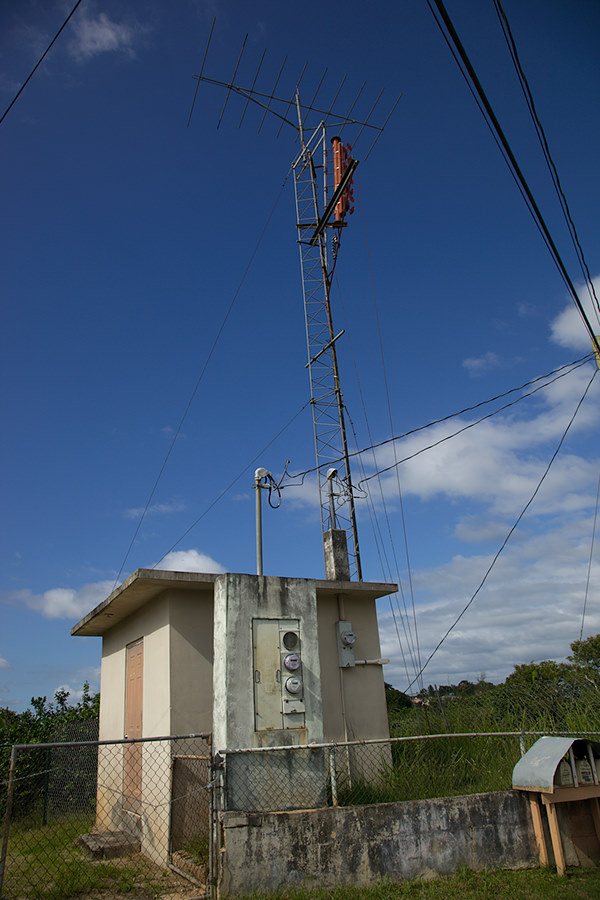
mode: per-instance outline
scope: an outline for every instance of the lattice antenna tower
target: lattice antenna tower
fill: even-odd
[[[329,106],[325,110],[316,104],[327,74],[326,68],[308,105],[301,101],[300,86],[306,71],[305,65],[290,94],[279,87],[288,57],[283,60],[271,92],[263,92],[257,86],[266,51],[262,55],[249,88],[236,82],[247,39],[243,43],[230,82],[208,77],[204,72],[214,29],[213,21],[196,86],[188,120],[189,127],[200,83],[204,82],[226,88],[226,96],[217,125],[219,127],[232,94],[245,100],[239,124],[241,126],[250,102],[263,109],[259,132],[268,114],[279,121],[278,137],[284,125],[295,128],[301,148],[292,163],[295,190],[297,235],[300,254],[311,397],[323,540],[342,534],[348,547],[350,576],[362,581],[362,570],[346,429],[346,417],[335,344],[344,332],[335,333],[330,300],[331,283],[341,236],[347,214],[352,211],[352,178],[358,162],[341,140],[341,131],[351,129],[353,153],[364,132],[373,138],[365,156],[370,154],[401,97],[395,100],[382,125],[373,124],[372,118],[383,94],[381,90],[364,116],[358,113],[366,82],[362,85],[345,114],[334,111],[346,80],[344,76]],[[327,141],[328,132],[333,133],[331,153]]]

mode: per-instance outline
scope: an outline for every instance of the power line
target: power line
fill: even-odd
[[[152,567],[154,570],[162,560],[179,545],[184,538],[189,534],[204,517],[225,495],[280,436],[306,408],[310,405],[310,401],[307,401],[276,434],[252,459],[203,511],[196,519]]]
[[[477,588],[465,606],[433,650],[417,675],[404,691],[407,692],[422,674],[446,639],[470,607],[482,589],[502,552],[541,488],[566,438],[569,431],[598,371],[595,369],[556,448],[549,461],[543,474],[534,491],[506,536],[503,542],[493,558]]]
[[[372,293],[378,337],[387,408],[390,433],[394,433],[392,410],[384,351],[383,340],[375,287],[375,282],[366,225],[366,218],[360,185],[360,181],[357,175],[357,186],[361,209],[366,248],[371,280]],[[402,491],[400,479],[399,469],[396,465],[396,472],[397,490],[401,516],[402,529],[407,567],[407,573],[412,609],[414,632],[414,637],[418,667],[421,663],[413,584],[412,573]],[[396,444],[394,441],[393,446],[394,457],[396,462]]]
[[[278,195],[269,214],[231,301],[223,318],[198,378],[187,403],[146,503],[128,547],[115,580],[113,590],[115,589],[153,498],[186,418],[221,336],[235,303],[259,248],[265,233],[281,197],[289,176],[289,171],[284,180]]]
[[[449,47],[451,41],[454,47],[453,54],[462,74],[470,82],[477,94],[478,105],[489,127],[491,127],[501,145],[503,155],[514,177],[517,181],[521,192],[550,252],[554,262],[570,293],[590,336],[593,345],[600,355],[600,344],[590,323],[574,285],[528,184],[497,118],[472,64],[450,18],[442,0],[427,0],[428,6]],[[436,6],[441,22],[438,18],[432,4]]]
[[[590,580],[596,530],[600,495],[600,476],[599,476],[596,496],[594,516],[592,533],[586,583],[579,639],[580,641],[582,640],[584,624],[586,612],[588,595]]]
[[[361,487],[364,482],[369,480],[395,468],[402,463],[406,462],[416,457],[426,451],[434,448],[466,431],[499,413],[515,405],[522,400],[533,395],[555,381],[562,376],[558,376],[554,380],[536,388],[519,398],[482,417],[450,434],[404,458],[396,462],[392,465],[379,470],[358,483],[357,487]]]
[[[0,124],[2,123],[10,110],[14,105],[21,94],[39,67],[62,32],[83,0],[77,0],[73,8],[52,40],[38,61],[29,75],[23,83],[6,109],[0,119]]]
[[[600,306],[591,275],[566,196],[563,189],[555,162],[552,156],[544,128],[538,114],[531,89],[520,59],[516,43],[507,17],[500,0],[494,0],[494,4],[516,73],[548,167],[570,236],[577,256],[593,309],[600,324],[598,313]]]
[[[512,402],[498,409],[486,416],[467,426],[469,428],[499,413],[534,394],[584,365],[592,358],[592,354],[587,354],[586,356],[560,367],[548,373],[493,397],[461,410],[431,421],[425,425],[419,426],[404,433],[370,445],[349,454],[350,458],[384,446],[392,442],[401,440],[427,429],[473,411],[524,389],[541,381],[546,382],[537,388],[523,395]],[[313,467],[301,472],[289,475],[290,479],[300,479],[304,480],[305,476],[317,471],[318,467]],[[442,440],[446,440],[467,429],[463,428]],[[406,460],[398,460],[399,465]],[[554,374],[556,377],[547,382]],[[430,446],[437,446],[438,442]],[[419,452],[431,448],[427,447]]]

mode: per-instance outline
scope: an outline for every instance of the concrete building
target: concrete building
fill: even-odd
[[[389,737],[375,600],[397,590],[393,584],[287,578],[229,573],[220,575],[139,569],[105,600],[71,629],[74,636],[102,636],[100,740],[111,740],[209,732],[213,734],[213,750],[295,745]],[[125,746],[121,767],[101,748],[97,825],[106,830],[122,828],[151,837],[153,847],[168,848],[168,823],[161,821],[157,790],[169,808],[170,762],[165,758],[162,789],[157,783],[155,764],[151,778],[155,821],[139,822],[147,789],[143,744]],[[302,785],[295,780],[294,791],[302,792]]]

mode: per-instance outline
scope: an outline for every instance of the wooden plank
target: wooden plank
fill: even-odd
[[[600,786],[594,785],[587,785],[576,788],[572,787],[557,787],[553,793],[541,792],[541,797],[543,804],[550,805],[557,803],[588,799],[593,798],[600,797]]]
[[[530,807],[536,842],[539,858],[540,866],[545,867],[549,867],[549,856],[545,838],[542,815],[542,809],[537,796],[533,795],[530,798]]]
[[[550,830],[557,871],[557,875],[561,876],[565,874],[566,866],[556,808],[554,804],[549,804],[547,807]]]

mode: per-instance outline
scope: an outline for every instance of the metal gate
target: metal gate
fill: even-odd
[[[169,855],[171,868],[209,890],[216,882],[216,857],[213,845],[215,809],[211,759],[211,735],[203,735],[206,745],[200,753],[174,752],[172,759],[170,837]]]

